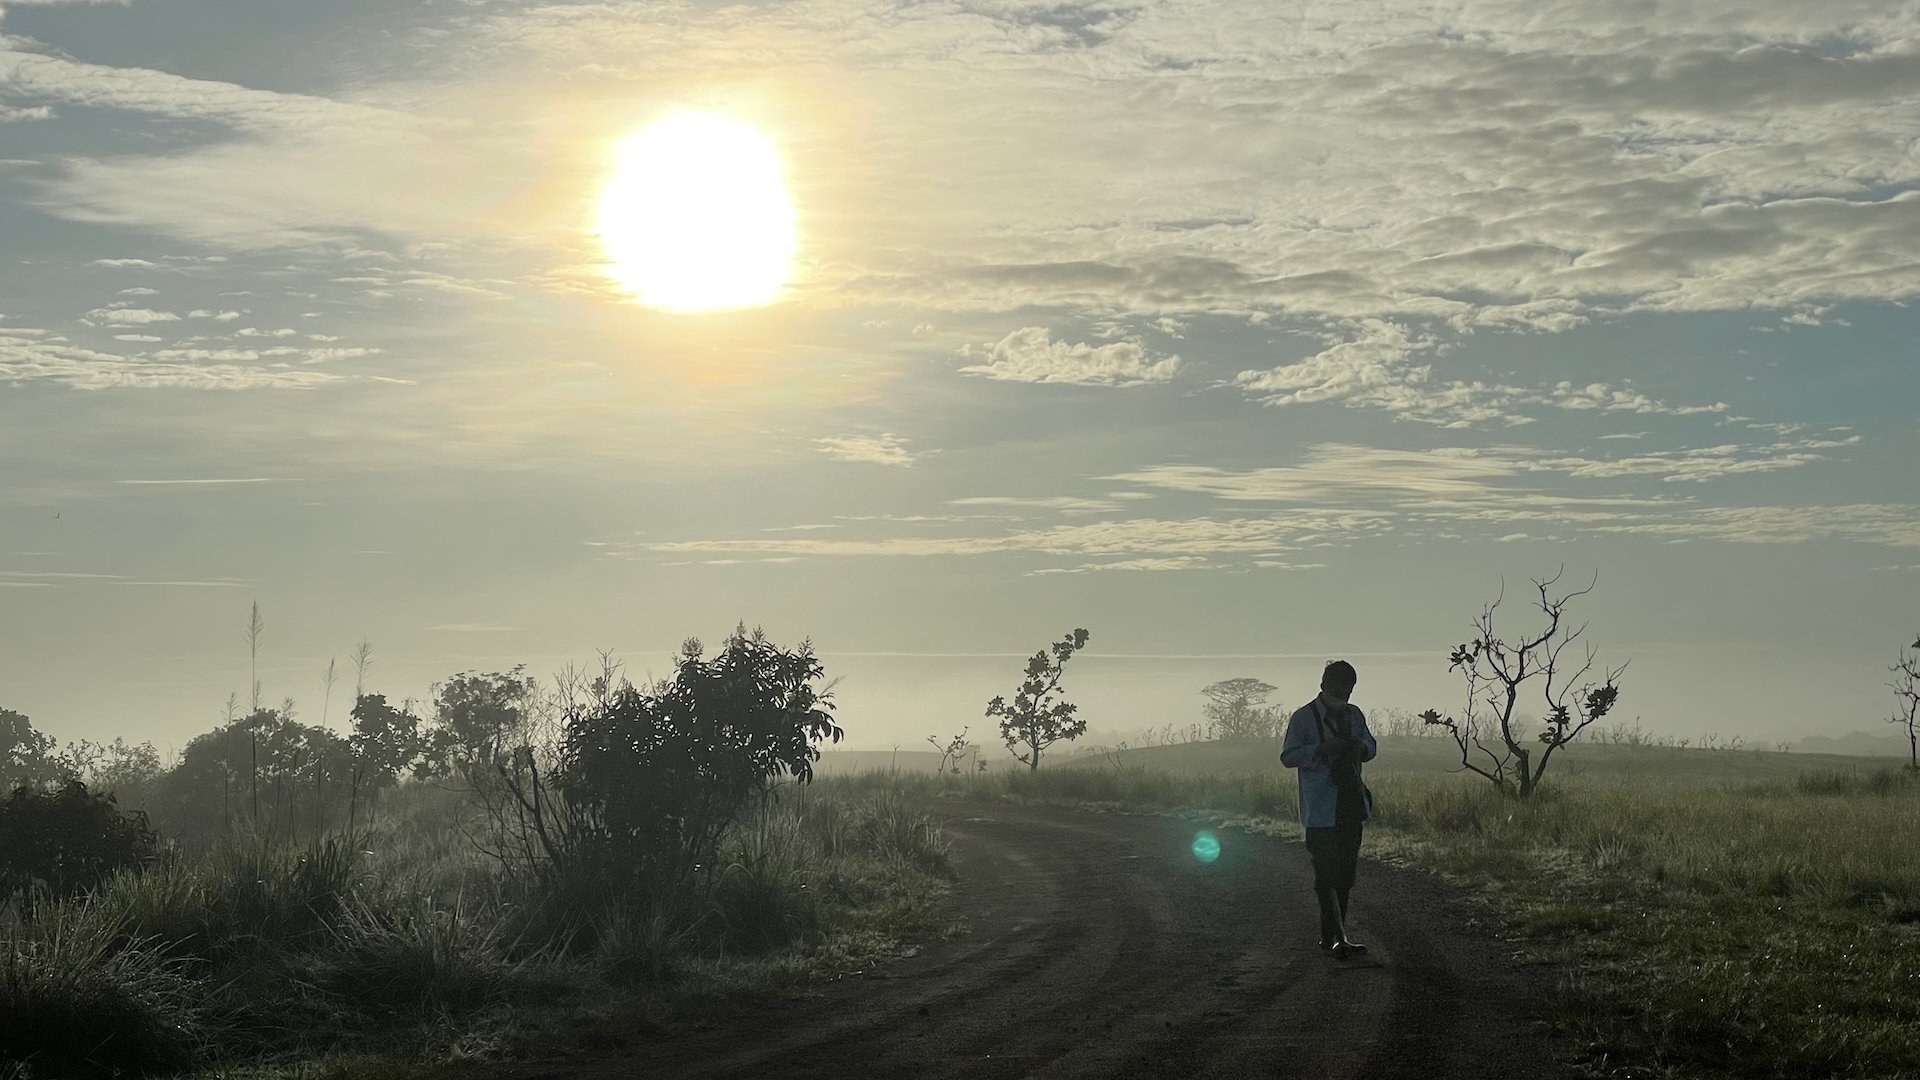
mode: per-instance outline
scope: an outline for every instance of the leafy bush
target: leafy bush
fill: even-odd
[[[53,897],[63,899],[97,887],[122,868],[137,868],[154,856],[156,840],[143,812],[120,813],[111,795],[90,794],[83,783],[71,780],[54,793],[18,787],[0,806],[0,902],[16,897],[23,917],[32,918],[34,892],[43,886]]]
[[[824,672],[808,643],[791,652],[774,646],[758,629],[750,635],[740,626],[711,661],[696,639],[685,643],[673,680],[648,693],[627,684],[568,719],[557,783],[572,816],[574,859],[584,859],[611,881],[624,881],[655,897],[681,891],[714,868],[721,838],[769,781],[784,774],[809,782],[821,739],[843,737],[831,714],[831,692],[812,685]]]

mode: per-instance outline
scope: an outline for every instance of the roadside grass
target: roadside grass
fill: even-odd
[[[181,1075],[238,1080],[297,1080],[366,1077],[412,1080],[472,1075],[490,1063],[567,1048],[639,1045],[677,1019],[780,997],[822,977],[853,971],[929,937],[954,933],[946,901],[952,876],[938,821],[894,787],[823,780],[809,789],[785,787],[726,836],[710,887],[673,911],[604,910],[566,923],[464,838],[454,815],[408,812],[409,792],[392,792],[380,825],[297,848],[274,848],[243,836],[202,857],[169,856],[142,874],[120,876],[90,897],[63,904],[45,902],[35,922],[0,921],[0,1078]],[[432,809],[446,803],[439,793],[421,792],[416,799]]]
[[[1562,971],[1555,1024],[1581,1051],[1592,1076],[1761,1078],[1920,1076],[1920,822],[1920,780],[1882,764],[1826,756],[1643,747],[1575,747],[1555,763],[1572,767],[1528,805],[1504,798],[1478,777],[1446,774],[1446,743],[1387,739],[1367,777],[1380,805],[1367,854],[1428,869],[1472,890],[1528,953]],[[1298,838],[1293,778],[1246,744],[1191,744],[1060,762],[1063,768],[1007,772],[974,790],[1000,797],[1204,816]],[[957,788],[954,779],[917,780],[929,793]]]

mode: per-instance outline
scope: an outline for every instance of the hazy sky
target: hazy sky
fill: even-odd
[[[1920,315],[1920,4],[1865,0],[1154,2],[507,3],[488,0],[134,0],[127,4],[0,0],[0,700],[62,738],[126,735],[180,745],[245,690],[247,605],[263,605],[262,689],[318,718],[326,661],[373,642],[372,689],[404,697],[455,671],[525,662],[539,675],[607,649],[658,672],[683,636],[718,639],[740,619],[820,649],[856,746],[948,735],[1017,683],[1023,657],[1079,625],[1093,633],[1067,684],[1097,729],[1188,723],[1209,680],[1256,674],[1304,701],[1325,657],[1357,661],[1360,704],[1456,707],[1444,656],[1484,600],[1559,566],[1600,586],[1581,608],[1604,661],[1631,661],[1620,710],[1657,729],[1766,738],[1876,726],[1891,702],[1884,667],[1920,628]],[[675,107],[746,121],[778,146],[799,229],[792,279],[774,305],[676,315],[637,306],[608,274],[592,223],[619,141]]]

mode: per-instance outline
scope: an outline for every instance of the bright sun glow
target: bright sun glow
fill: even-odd
[[[780,158],[772,142],[754,128],[720,115],[677,110],[625,140],[618,149],[615,167],[602,195],[596,229],[611,263],[612,276],[647,306],[686,311],[755,306],[772,302],[785,282],[797,243],[794,210],[784,185]]]

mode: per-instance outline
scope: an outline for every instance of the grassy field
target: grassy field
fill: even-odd
[[[644,918],[529,889],[477,850],[461,797],[425,784],[396,791],[374,827],[299,845],[263,846],[239,836],[207,855],[173,858],[25,925],[0,916],[0,1063],[0,1080],[161,1069],[212,1079],[466,1076],[490,1062],[541,1051],[641,1041],[678,1014],[767,998],[892,953],[908,941],[953,932],[944,904],[951,873],[930,795],[958,794],[1116,806],[1202,816],[1296,838],[1294,783],[1271,744],[1197,743],[1059,757],[1044,768],[936,778],[930,752],[827,757],[812,788],[792,789],[729,833],[712,888],[691,909]],[[1560,757],[1558,777],[1533,804],[1515,804],[1465,775],[1443,740],[1388,739],[1367,774],[1381,808],[1368,853],[1432,870],[1474,889],[1523,949],[1565,973],[1555,1008],[1563,1034],[1584,1050],[1596,1077],[1920,1077],[1920,784],[1880,761],[1772,752],[1582,746]]]
[[[44,907],[31,923],[0,912],[0,1080],[179,1073],[208,1078],[430,1077],[471,1075],[485,1063],[558,1048],[603,1046],[640,1039],[678,1015],[759,1000],[891,954],[911,939],[952,932],[943,904],[951,876],[938,823],[894,788],[843,782],[786,790],[727,834],[710,888],[677,911],[634,912],[516,881],[476,849],[461,797],[423,785],[399,791],[379,827],[300,846],[270,847],[237,838],[206,855],[168,858],[139,876],[123,875],[89,898]]]
[[[1920,1077],[1920,783],[1884,762],[1820,754],[1583,746],[1558,756],[1559,776],[1532,805],[1514,804],[1476,777],[1448,774],[1458,755],[1443,740],[1386,740],[1367,777],[1380,802],[1380,819],[1367,840],[1369,854],[1431,869],[1476,891],[1524,950],[1564,972],[1556,1012],[1562,1032],[1583,1050],[1595,1077]],[[1297,837],[1294,783],[1267,746],[1197,743],[1060,759],[1057,767],[974,779],[975,787],[1022,798],[1189,812]]]

